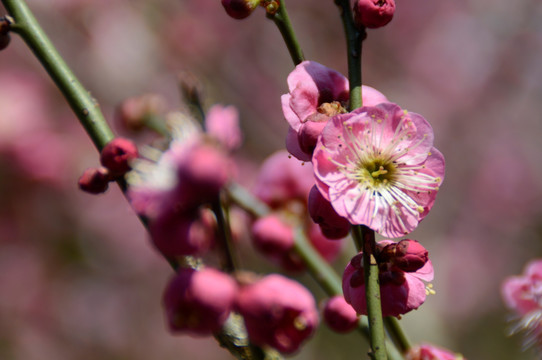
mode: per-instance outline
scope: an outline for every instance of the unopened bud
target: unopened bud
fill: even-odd
[[[99,168],[90,168],[84,171],[84,172],[78,180],[79,188],[84,191],[89,193],[94,194],[104,193],[108,188],[109,178],[110,180],[108,169],[101,167]]]
[[[324,321],[329,328],[340,333],[346,333],[355,329],[358,324],[358,315],[351,305],[346,302],[343,296],[339,295],[330,298],[326,301],[323,312],[323,317]]]
[[[413,272],[421,268],[427,263],[428,259],[428,252],[420,243],[415,240],[405,239],[397,243],[395,257],[393,261],[395,265],[404,271],[409,272]]]
[[[2,50],[6,48],[9,44],[11,39],[9,34],[10,26],[12,22],[11,18],[7,17],[1,17],[0,20],[0,50]]]
[[[115,176],[122,176],[131,169],[130,162],[135,159],[138,155],[137,147],[132,141],[124,138],[115,138],[106,145],[101,151],[100,160],[103,166],[104,166]]]
[[[355,22],[358,27],[376,28],[381,27],[389,23],[393,17],[395,9],[395,0],[356,0],[354,7],[354,16]]]
[[[222,4],[226,11],[229,16],[236,19],[243,19],[249,16],[256,8],[260,4],[260,0],[222,0]]]

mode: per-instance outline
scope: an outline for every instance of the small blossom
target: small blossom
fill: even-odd
[[[462,355],[455,353],[451,352],[448,350],[442,349],[432,345],[426,344],[422,344],[422,345],[411,348],[406,355],[406,360],[466,360]]]
[[[172,139],[169,149],[163,153],[157,150],[150,148],[145,149],[145,159],[138,159],[134,164],[134,171],[130,172],[127,179],[130,186],[129,195],[132,205],[138,213],[151,219],[160,217],[164,212],[179,211],[185,213],[196,209],[204,203],[214,200],[220,190],[231,178],[235,170],[234,164],[222,148],[216,146],[214,142],[208,139],[194,120],[180,113],[168,115],[168,124],[170,128]]]
[[[222,0],[222,4],[228,15],[235,19],[243,19],[249,16],[260,4],[260,0]]]
[[[419,263],[417,268],[411,267],[407,272],[396,265],[395,258],[403,256],[395,251],[398,244],[390,240],[385,240],[378,243],[375,256],[378,264],[382,311],[383,316],[399,316],[417,308],[424,303],[426,296],[426,288],[423,281],[431,281],[433,277],[433,266],[428,258],[425,263]],[[343,275],[343,289],[345,300],[360,314],[367,315],[364,275],[364,271],[362,263],[362,252],[354,256],[346,268]],[[414,240],[407,240],[413,243]]]
[[[387,25],[392,20],[395,10],[395,0],[356,0],[353,11],[355,23],[358,27],[377,28]]]
[[[346,302],[343,296],[338,295],[332,297],[325,302],[323,313],[323,317],[324,321],[329,328],[340,333],[346,333],[355,329],[358,325],[359,318],[356,312],[351,305]]]
[[[109,172],[106,168],[100,167],[102,168],[90,168],[85,170],[79,179],[78,182],[80,189],[84,191],[93,194],[103,193],[108,189],[108,185],[110,180]]]
[[[217,270],[210,268],[205,268],[198,271],[191,269],[180,269],[167,286],[163,295],[163,302],[169,327],[172,332],[176,332],[202,336],[209,335],[219,330],[226,320],[233,306],[238,289],[235,281],[229,276]]]
[[[138,157],[138,151],[136,145],[130,140],[122,138],[115,138],[106,145],[102,150],[100,156],[101,164],[110,171],[112,175],[118,176],[122,176],[131,169],[131,162]]]
[[[236,309],[244,318],[247,331],[252,342],[258,345],[265,345],[270,346],[285,354],[291,354],[298,350],[302,343],[312,335],[318,324],[318,313],[314,299],[311,293],[299,283],[277,274],[272,274],[240,289],[236,302]]]
[[[297,65],[287,78],[289,93],[281,96],[283,114],[290,125],[286,141],[286,147],[291,154],[302,161],[310,161],[318,137],[326,123],[332,116],[346,112],[349,96],[349,86],[348,79],[338,72],[313,61],[305,61]],[[367,86],[362,86],[363,105],[375,105],[382,102],[387,102],[387,98],[377,90]]]
[[[535,345],[542,348],[542,260],[536,260],[529,263],[526,267],[522,275],[509,277],[503,282],[501,290],[504,301],[507,307],[515,312],[520,319],[512,330],[512,334],[523,332],[525,335],[525,340],[524,347],[527,348]]]
[[[444,157],[433,145],[433,132],[431,126],[422,116],[401,110],[396,104],[383,103],[373,107],[364,107],[347,114],[334,116],[322,133],[313,156],[313,162],[317,185],[323,196],[331,203],[338,214],[346,218],[353,224],[363,224],[387,237],[397,237],[410,233],[427,214],[433,205],[444,175]]]

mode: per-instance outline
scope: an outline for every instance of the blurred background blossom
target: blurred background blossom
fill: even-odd
[[[432,212],[411,236],[428,248],[435,269],[434,294],[418,311],[404,316],[404,326],[414,342],[431,342],[464,354],[467,359],[539,359],[534,352],[520,353],[522,339],[505,337],[511,326],[498,289],[505,276],[520,273],[527,261],[542,256],[541,198],[542,194],[542,120],[542,3],[534,0],[515,2],[500,0],[423,1],[413,0],[399,3],[393,20],[387,27],[369,32],[363,48],[364,83],[377,89],[402,107],[423,115],[435,128],[435,145],[447,157],[447,175]],[[49,359],[232,359],[214,340],[169,335],[164,321],[159,297],[172,271],[152,247],[144,230],[118,189],[113,186],[105,195],[93,196],[78,191],[77,179],[85,168],[98,165],[98,154],[44,70],[17,36],[0,55],[0,359]],[[206,109],[214,103],[233,104],[239,109],[245,144],[237,154],[242,184],[252,188],[257,170],[264,158],[283,147],[287,128],[280,106],[280,95],[287,92],[286,78],[293,66],[278,31],[259,8],[243,22],[228,18],[218,0],[147,1],[29,0],[29,5],[69,65],[95,97],[118,134],[130,136],[114,118],[114,108],[125,98],[151,92],[163,95],[171,109],[181,107],[177,76],[180,71],[189,71],[203,82]],[[345,42],[339,16],[333,1],[296,0],[288,3],[290,15],[306,57],[346,74]],[[366,351],[357,334],[336,336],[323,326],[295,359],[348,359]],[[244,234],[240,249],[245,267],[263,272],[279,270],[252,249]],[[340,273],[354,251],[350,246],[334,264]],[[324,295],[309,277],[300,276],[320,300]]]

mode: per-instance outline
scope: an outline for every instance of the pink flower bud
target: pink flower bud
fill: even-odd
[[[349,221],[345,218],[340,216],[333,208],[330,202],[323,197],[317,187],[313,186],[309,194],[308,203],[308,210],[311,217],[314,222],[320,225],[323,235],[330,239],[340,239],[346,237],[350,231],[351,225]]]
[[[252,284],[241,288],[235,304],[236,309],[244,318],[247,331],[252,342],[258,345],[265,345],[270,346],[285,354],[290,354],[298,350],[304,340],[311,336],[318,324],[318,313],[314,299],[309,291],[297,282],[277,274],[271,274]]]
[[[130,162],[138,157],[138,153],[136,145],[130,140],[123,138],[115,138],[106,145],[101,151],[100,160],[103,166],[104,166],[115,176],[122,176],[131,169]]]
[[[346,302],[343,296],[334,296],[327,300],[324,307],[323,316],[324,321],[329,328],[339,333],[346,333],[355,329],[358,325],[358,315],[351,305]]]
[[[255,247],[263,253],[274,259],[278,259],[282,257],[293,248],[294,240],[293,230],[291,226],[287,224],[278,216],[273,214],[256,220],[253,225],[251,231]]]
[[[238,19],[243,19],[249,16],[256,8],[260,4],[260,0],[222,0],[222,4],[228,15],[233,18]]]
[[[99,168],[92,168],[86,169],[79,179],[78,181],[79,187],[82,190],[89,193],[94,194],[104,193],[108,188],[109,178],[110,180],[108,169],[101,167]]]
[[[354,7],[354,16],[357,26],[363,26],[369,28],[376,28],[381,27],[387,24],[392,20],[395,9],[395,0],[356,0]]]
[[[215,232],[213,224],[211,224],[206,216],[200,216],[189,213],[187,214],[170,211],[163,214],[149,223],[149,230],[151,235],[151,239],[158,250],[166,257],[174,257],[186,255],[200,255],[206,252],[211,246],[214,240]]]
[[[235,300],[238,289],[235,281],[229,276],[217,270],[209,268],[205,268],[199,271],[192,269],[180,269],[176,275],[171,279],[163,294],[163,302],[169,327],[172,332],[186,333],[201,336],[210,335],[220,329],[229,315]]]
[[[404,271],[413,272],[419,269],[425,265],[429,259],[428,256],[428,252],[420,243],[415,240],[406,239],[398,242],[396,247],[395,254],[393,261],[394,264]]]

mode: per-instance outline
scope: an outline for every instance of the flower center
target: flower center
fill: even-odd
[[[393,162],[385,161],[380,159],[376,159],[368,162],[363,162],[358,165],[358,170],[360,174],[359,178],[360,184],[362,184],[376,188],[387,185],[393,179],[396,172],[396,167]]]

